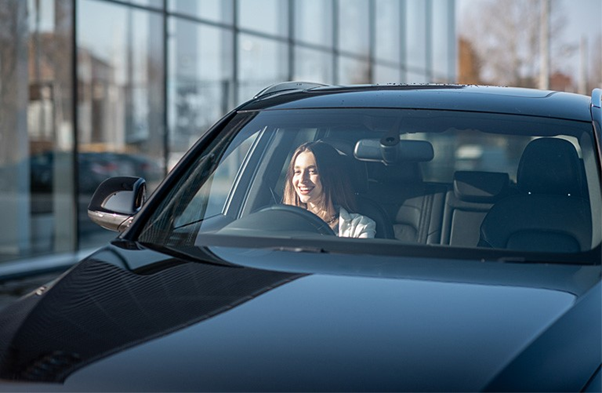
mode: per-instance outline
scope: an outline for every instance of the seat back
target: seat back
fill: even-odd
[[[488,247],[547,252],[577,252],[590,249],[592,240],[591,217],[589,201],[582,195],[583,185],[583,170],[581,161],[573,145],[566,140],[555,138],[541,138],[532,141],[526,147],[520,160],[517,176],[518,194],[502,199],[491,208],[482,223],[479,245]]]
[[[367,195],[368,185],[368,176],[366,164],[354,158],[353,153],[353,143],[348,141],[331,138],[326,138],[322,140],[335,148],[343,158],[350,169],[352,186],[356,194],[357,212],[370,218],[376,222],[376,238],[393,239],[395,238],[390,218],[382,207],[375,201]]]
[[[476,247],[479,241],[481,224],[485,216],[495,202],[508,195],[510,183],[508,173],[473,171],[458,171],[454,173],[453,190],[447,191],[442,232],[442,244],[466,247]]]
[[[418,162],[409,161],[398,165],[388,166],[378,163],[369,163],[372,169],[369,174],[369,196],[381,206],[392,220],[395,238],[402,241],[426,244],[438,244],[440,239],[444,200],[447,187],[424,182],[422,176]]]

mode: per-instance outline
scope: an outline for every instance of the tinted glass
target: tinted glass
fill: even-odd
[[[294,52],[294,75],[293,80],[310,81],[308,82],[333,83],[333,53],[296,46]]]
[[[71,229],[75,221],[73,208],[74,194],[73,153],[72,133],[74,128],[72,106],[73,101],[72,64],[72,2],[65,0],[30,1],[15,0],[0,2],[0,114],[0,207],[4,224],[0,228],[0,261],[12,260],[55,251],[61,252],[74,251],[76,246],[75,235]]]
[[[403,47],[405,37],[402,32],[403,24],[399,23],[403,14],[403,3],[396,0],[378,0],[375,3],[376,11],[375,47],[375,57],[379,60],[383,60],[397,64],[401,62],[401,51]]]
[[[295,24],[295,39],[301,42],[328,47],[332,47],[333,41],[333,2],[330,0],[294,0]]]
[[[431,49],[429,37],[430,31],[428,27],[429,15],[429,11],[428,2],[420,0],[407,0],[406,3],[407,10],[405,14],[405,24],[407,40],[406,41],[406,52],[404,58],[406,59],[407,83],[423,83],[430,82],[429,70],[430,66],[428,59]]]
[[[455,61],[451,60],[455,57],[456,52],[455,48],[456,44],[455,23],[455,17],[449,17],[455,13],[454,2],[449,0],[433,0],[432,5],[432,13],[433,17],[432,28],[432,67],[434,76],[433,81],[439,83],[455,81]]]
[[[405,246],[387,251],[402,256],[411,245],[430,248],[451,247],[447,257],[503,259],[506,251],[527,258],[599,263],[599,254],[586,254],[600,244],[600,184],[590,124],[524,116],[419,110],[358,109],[340,110],[284,110],[242,114],[207,147],[199,151],[199,156],[159,206],[139,236],[144,243],[200,245],[212,236],[248,236],[259,239],[291,240],[301,247],[308,244],[305,239],[340,239],[350,237],[363,242],[362,253],[383,252],[384,244]],[[509,234],[502,244],[497,241],[498,231],[517,226],[519,235]],[[332,201],[333,217],[314,209],[326,200]],[[523,223],[537,210],[536,225]],[[295,151],[299,146],[308,142],[312,150]],[[499,213],[509,207],[508,213]]]
[[[204,0],[200,1],[194,0],[169,0],[168,5],[169,11],[181,14],[215,22],[228,24],[232,23],[233,15],[233,0]]]
[[[288,2],[277,0],[238,0],[238,21],[241,28],[274,35],[283,36],[288,36]]]
[[[361,60],[354,58],[344,56],[340,56],[338,60],[338,79],[337,83],[342,84],[361,84],[370,83],[371,79],[371,68],[368,61]]]
[[[340,51],[347,52],[359,55],[368,56],[369,52],[370,38],[370,2],[366,0],[347,0],[339,3],[338,12],[338,45]]]
[[[112,237],[89,220],[87,213],[87,205],[97,186],[106,178],[119,175],[140,176],[147,179],[150,190],[154,189],[165,174],[163,66],[163,47],[162,18],[157,13],[95,1],[80,1],[78,8],[78,76],[80,85],[78,141],[80,154],[78,158],[80,179],[79,191],[81,244],[90,246],[97,245]]]
[[[246,101],[264,88],[275,83],[287,80],[288,68],[288,49],[287,45],[279,41],[257,37],[246,34],[241,34],[239,38],[238,66],[239,84],[238,98],[240,102]]]
[[[211,126],[214,121],[226,113],[233,104],[232,63],[226,60],[232,56],[232,32],[226,29],[198,24],[179,19],[174,18],[170,20],[170,38],[168,94],[169,114],[169,149],[170,153],[168,168],[172,168],[178,160],[198,138],[198,136]]]

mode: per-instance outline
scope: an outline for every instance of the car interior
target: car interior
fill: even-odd
[[[410,244],[542,252],[577,253],[592,250],[600,244],[600,188],[590,126],[583,125],[563,133],[528,124],[513,130],[477,129],[473,127],[434,126],[432,131],[423,126],[415,131],[410,120],[403,131],[394,134],[395,150],[386,152],[383,141],[390,136],[390,129],[373,124],[328,124],[321,126],[281,124],[271,126],[268,121],[260,127],[249,125],[228,148],[210,179],[196,194],[197,206],[193,201],[181,210],[178,228],[186,228],[188,223],[198,223],[199,234],[213,232],[235,235],[303,236],[328,233],[303,212],[281,206],[287,167],[295,148],[305,142],[319,140],[334,147],[347,164],[358,204],[358,213],[369,217],[376,222],[376,238]],[[220,194],[220,178],[227,179]],[[225,164],[236,157],[234,165]],[[525,127],[533,131],[526,134]]]

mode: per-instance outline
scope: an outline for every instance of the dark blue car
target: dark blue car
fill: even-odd
[[[601,254],[602,226],[601,165],[601,90],[594,90],[591,96],[516,88],[440,85],[331,86],[290,82],[268,88],[224,117],[203,136],[147,200],[144,178],[114,177],[100,185],[89,206],[89,216],[103,227],[120,232],[113,242],[73,267],[58,279],[0,312],[0,390],[18,391],[600,391],[602,355]]]

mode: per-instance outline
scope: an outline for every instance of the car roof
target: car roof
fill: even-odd
[[[452,110],[527,115],[584,121],[591,121],[590,107],[592,99],[588,96],[571,93],[523,88],[491,86],[465,85],[408,84],[330,86],[310,83],[286,82],[265,89],[251,100],[241,106],[238,110],[332,108],[395,108]]]

